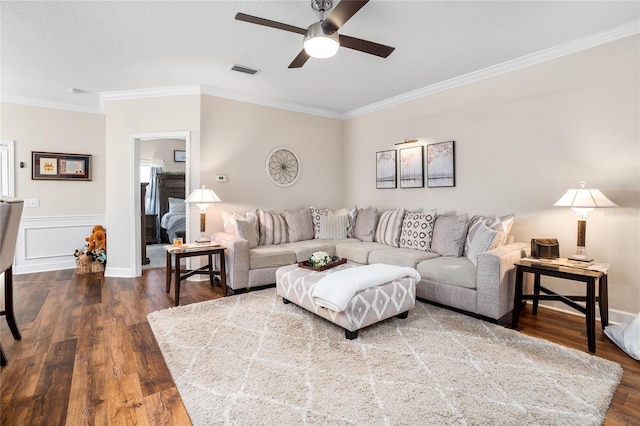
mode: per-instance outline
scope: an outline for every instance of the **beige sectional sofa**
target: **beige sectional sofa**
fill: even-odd
[[[416,287],[416,296],[421,299],[498,322],[506,322],[512,309],[515,276],[514,261],[529,254],[529,244],[512,242],[509,233],[514,220],[513,215],[494,217],[437,215],[435,210],[427,212],[410,212],[400,209],[378,212],[376,208],[331,210],[311,208],[293,212],[273,213],[260,210],[241,213],[223,213],[225,232],[215,232],[211,239],[227,247],[225,254],[228,287],[235,293],[275,283],[276,269],[306,260],[317,250],[361,264],[384,263],[415,268],[422,278]]]

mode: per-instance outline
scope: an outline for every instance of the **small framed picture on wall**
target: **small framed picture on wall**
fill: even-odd
[[[427,187],[455,187],[455,161],[454,141],[443,142],[427,145]]]
[[[174,162],[186,162],[186,151],[182,150],[174,150]]]
[[[397,187],[396,170],[396,150],[388,150],[384,151],[376,152],[376,189],[391,189]]]

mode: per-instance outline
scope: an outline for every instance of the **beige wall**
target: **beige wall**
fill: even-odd
[[[636,313],[640,311],[640,162],[639,37],[635,36],[589,50],[350,119],[344,123],[345,157],[345,183],[344,200],[362,206],[421,208],[437,208],[440,213],[500,214],[515,213],[517,218],[513,233],[517,240],[528,242],[533,237],[558,237],[562,256],[575,253],[576,217],[571,210],[552,206],[568,188],[576,188],[581,180],[599,189],[621,207],[615,209],[594,211],[590,216],[587,232],[587,250],[597,261],[611,263],[609,300],[611,308]],[[375,152],[395,148],[394,143],[408,137],[420,138],[422,144],[455,140],[456,158],[456,188],[375,190]],[[576,294],[585,294],[582,285],[565,282],[554,283],[553,287],[573,288]]]
[[[200,133],[200,95],[186,95],[132,100],[117,100],[106,102],[105,107],[106,117],[107,165],[106,210],[109,233],[109,261],[105,273],[114,276],[128,276],[133,269],[136,237],[131,219],[131,213],[134,208],[132,196],[134,177],[131,172],[133,163],[132,152],[132,135],[184,131],[190,132],[192,155],[197,159],[199,155]],[[191,180],[191,185],[198,185],[199,173],[192,167],[193,176]]]
[[[40,199],[40,208],[24,208],[24,217],[104,214],[105,208],[105,117],[101,115],[30,106],[2,103],[0,112],[1,138],[15,141],[15,171],[16,197],[24,199]],[[55,181],[31,180],[31,151],[83,154],[91,155],[91,181]],[[24,162],[25,168],[19,168],[20,162]]]
[[[180,172],[184,173],[186,169],[186,162],[174,162],[174,150],[185,150],[185,141],[180,139],[157,139],[155,140],[145,140],[141,142],[140,153],[140,159],[148,161],[158,166],[162,160],[162,169],[166,172]]]
[[[214,189],[223,202],[214,206],[207,215],[208,229],[222,230],[220,215],[222,210],[243,211],[252,208],[272,209],[278,211],[297,209],[311,205],[334,208],[339,208],[342,197],[342,121],[274,108],[245,103],[211,96],[202,96],[201,169],[201,182]],[[265,160],[270,151],[277,147],[289,147],[300,159],[300,176],[293,186],[284,188],[274,185],[268,178],[265,171]],[[228,183],[219,183],[214,179],[220,173],[228,176]]]

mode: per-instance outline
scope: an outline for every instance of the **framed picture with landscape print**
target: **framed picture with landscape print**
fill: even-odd
[[[385,151],[376,152],[376,189],[385,189],[396,188],[397,184],[396,175],[396,150],[389,150]]]
[[[400,188],[420,188],[424,187],[424,148],[422,145],[409,148],[400,149]]]
[[[32,180],[78,180],[91,181],[91,155],[41,152],[32,152]]]
[[[437,143],[427,145],[427,187],[455,187],[455,160],[454,141],[448,141],[446,142]]]

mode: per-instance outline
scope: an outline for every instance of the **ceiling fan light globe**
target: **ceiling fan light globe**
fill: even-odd
[[[304,41],[304,49],[309,56],[316,58],[328,58],[334,56],[337,52],[340,46],[339,40],[337,31],[329,33],[322,28],[322,21],[309,25]]]

